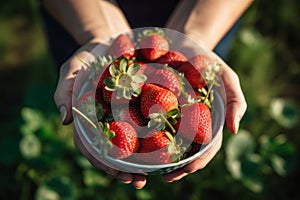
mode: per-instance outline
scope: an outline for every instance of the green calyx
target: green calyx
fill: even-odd
[[[78,60],[90,69],[91,72],[90,73],[89,78],[92,80],[94,80],[101,71],[102,69],[110,63],[112,63],[113,59],[111,56],[98,56],[94,61],[90,62],[85,61],[83,58],[79,57],[77,57]]]
[[[100,120],[104,117],[103,106],[102,104],[96,101],[95,100],[94,98],[90,96],[90,97],[87,98],[86,101],[81,102],[81,105],[80,105],[88,117],[93,116],[96,114],[97,119]]]
[[[117,98],[122,98],[131,99],[133,95],[134,96],[138,96],[141,92],[141,85],[146,81],[147,77],[143,74],[138,74],[139,68],[140,70],[140,65],[136,63],[132,62],[128,62],[130,61],[125,57],[120,59],[119,64],[112,63],[109,67],[109,71],[111,76],[105,79],[105,85],[106,83],[105,89],[109,91],[116,91],[117,93]]]
[[[164,30],[160,28],[156,27],[153,29],[146,29],[139,33],[138,34],[137,39],[138,37],[137,41],[139,42],[145,38],[150,36],[154,34],[158,34],[162,36],[170,43],[171,41],[165,34]]]
[[[170,143],[167,148],[168,153],[170,153],[172,157],[172,163],[180,161],[183,157],[184,153],[186,150],[186,149],[183,145],[183,141],[180,137],[178,141],[172,134],[167,131],[165,131],[165,135],[167,136],[170,141]]]
[[[213,87],[216,86],[220,86],[219,82],[219,78],[217,75],[218,73],[221,69],[222,65],[216,61],[212,63],[208,63],[208,68],[204,73],[205,79],[208,84],[208,88],[202,87],[204,88],[198,88],[199,93],[200,93],[199,97],[195,98],[192,97],[184,91],[183,90],[183,95],[186,99],[189,102],[186,104],[184,104],[180,106],[182,108],[187,106],[192,105],[196,103],[202,103],[206,105],[211,109],[212,107],[212,103],[214,99],[214,92]]]
[[[173,109],[166,114],[166,115],[162,113],[153,113],[149,114],[149,117],[150,119],[148,123],[148,128],[153,127],[157,130],[164,130],[168,127],[172,132],[174,135],[176,132],[176,131],[172,124],[175,124],[176,122],[175,118],[179,115],[179,109]]]
[[[100,148],[100,155],[102,156],[106,156],[109,148],[112,148],[112,144],[109,140],[109,139],[106,135],[106,130],[109,130],[109,125],[108,123],[104,123],[108,125],[105,125],[101,122],[99,122],[100,130],[97,126],[93,121],[88,118],[90,117],[88,117],[75,107],[72,107],[72,110],[88,122],[91,126],[91,127],[90,131],[94,133],[95,134],[92,145],[95,146],[99,146]],[[111,134],[110,137],[113,137],[114,131],[113,133],[109,133]],[[103,137],[103,133],[106,136],[106,137]]]

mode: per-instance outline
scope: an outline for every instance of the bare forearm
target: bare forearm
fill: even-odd
[[[106,1],[100,0],[43,0],[43,4],[49,13],[69,32],[78,43],[82,45],[88,41],[93,40],[96,42],[102,42],[106,41],[111,37],[116,34],[128,30],[129,26],[123,14],[118,7],[111,3]]]
[[[183,1],[181,11],[180,8],[175,12],[174,18],[176,19],[171,19],[169,25],[170,28],[174,28],[185,33],[197,42],[203,46],[208,49],[213,49],[221,39],[251,4],[254,0],[194,0],[194,2],[190,1]],[[179,19],[181,14],[185,12],[183,19]],[[190,12],[184,11],[184,9],[190,10]]]

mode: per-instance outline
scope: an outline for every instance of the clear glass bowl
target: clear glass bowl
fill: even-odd
[[[97,141],[99,132],[93,131],[93,127],[86,123],[78,113],[73,113],[74,119],[74,132],[78,135],[81,142],[85,148],[95,159],[111,168],[121,171],[132,173],[147,174],[163,174],[171,172],[184,166],[205,155],[207,151],[215,146],[223,134],[223,127],[225,119],[225,108],[224,93],[225,95],[223,84],[221,79],[219,79],[219,87],[213,87],[214,93],[214,99],[212,103],[212,139],[210,143],[205,145],[201,145],[201,148],[194,154],[174,163],[166,164],[142,164],[133,162],[130,160],[122,160],[111,157],[106,154],[103,154],[101,147]],[[75,82],[74,89],[76,96],[73,97],[73,106],[77,107],[77,102],[81,95],[88,91],[92,91],[96,92],[95,86],[92,81],[88,80],[91,74],[89,69],[85,66],[96,57],[105,55],[106,51],[112,40],[111,40],[104,44],[98,45],[89,53],[91,53],[90,57],[80,58],[83,63],[83,70],[79,71]],[[163,29],[166,36],[172,39],[172,43],[170,45],[170,50],[174,51],[178,51],[184,54],[188,59],[199,54],[204,54],[210,57],[210,54],[189,38],[179,32],[167,29]],[[125,34],[132,38],[137,36],[137,34],[146,29],[153,29],[146,26],[146,28],[134,29],[130,32]],[[101,134],[102,132],[101,128],[97,125],[97,119],[95,111],[93,116],[89,112],[89,120],[96,125]],[[94,105],[95,101],[90,103]]]

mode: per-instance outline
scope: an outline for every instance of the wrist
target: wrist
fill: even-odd
[[[216,39],[214,38],[209,37],[209,34],[195,30],[185,30],[184,33],[186,36],[193,40],[196,44],[200,46],[206,50],[213,50],[217,43]]]

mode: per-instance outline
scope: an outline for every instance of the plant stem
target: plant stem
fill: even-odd
[[[72,107],[73,112],[74,111],[81,116],[92,126],[96,129],[97,129],[97,126],[84,114],[76,108],[74,107]]]
[[[170,128],[173,133],[176,133],[176,131],[172,125],[163,114],[160,114],[160,115],[166,123],[169,128]]]

